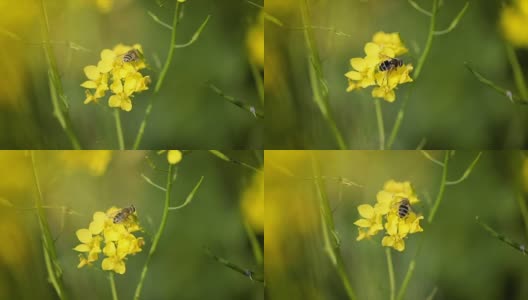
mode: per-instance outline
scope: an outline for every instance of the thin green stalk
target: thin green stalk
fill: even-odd
[[[178,26],[184,5],[184,2],[176,1],[176,7],[174,13],[173,23],[172,28],[171,40],[168,53],[167,58],[160,74],[160,76],[155,86],[153,94],[150,98],[146,111],[134,143],[133,149],[137,150],[141,142],[143,136],[147,121],[149,117],[152,110],[153,100],[153,96],[157,94],[159,91],[165,78],[171,64],[173,56],[175,50],[177,26]]]
[[[154,237],[151,247],[144,265],[141,273],[139,282],[136,288],[134,296],[134,300],[139,300],[141,292],[148,269],[148,266],[153,255],[157,248],[160,239],[164,229],[166,225],[168,213],[169,211],[171,190],[173,182],[173,175],[175,166],[170,163],[167,178],[167,179],[164,208],[163,211],[160,225],[156,234]]]
[[[527,254],[527,251],[526,246],[510,239],[507,237],[499,233],[492,228],[488,225],[480,221],[479,217],[477,215],[476,219],[477,223],[481,226],[492,236],[496,238],[515,249],[519,251],[525,255]]]
[[[397,300],[402,300],[405,294],[407,287],[414,272],[415,267],[416,263],[416,258],[417,257],[413,258],[409,264],[409,266],[404,279],[402,283],[402,285],[398,293]]]
[[[258,241],[255,233],[248,222],[244,220],[244,226],[249,240],[252,248],[253,254],[256,262],[260,267],[263,263],[263,257],[262,250]]]
[[[432,208],[430,214],[428,218],[428,223],[432,223],[432,222],[441,202],[443,198],[443,195],[445,190],[447,179],[448,164],[449,160],[450,151],[446,149],[443,164],[443,170],[440,185],[439,191],[437,195],[436,199]]]
[[[257,66],[252,62],[250,62],[250,65],[253,78],[256,86],[260,101],[263,107],[265,103],[264,90],[263,78]]]
[[[328,96],[328,87],[323,75],[320,59],[315,42],[311,25],[309,24],[310,14],[307,0],[300,0],[301,13],[303,25],[305,41],[308,52],[310,82],[314,99],[320,111],[331,130],[341,151],[347,149],[347,147],[342,134],[337,126],[330,108]]]
[[[379,143],[380,143],[379,147],[380,150],[384,150],[385,146],[385,135],[383,118],[381,105],[379,99],[375,99],[374,102],[375,102],[375,106],[377,122],[378,127]]]
[[[340,249],[340,244],[335,231],[335,227],[332,213],[322,178],[321,177],[318,163],[312,155],[312,166],[315,185],[319,201],[320,209],[322,220],[321,222],[323,235],[325,244],[324,248],[339,276],[349,299],[353,300],[357,299],[354,291],[350,283],[350,279],[348,277]]]
[[[385,250],[387,261],[389,275],[390,293],[390,300],[394,300],[395,298],[395,282],[394,269],[392,259],[391,252],[390,248],[386,248]]]
[[[112,299],[114,300],[118,300],[117,292],[114,277],[114,272],[110,271],[109,274],[109,280],[111,288],[112,295]]]
[[[42,191],[41,190],[40,183],[36,167],[34,151],[31,151],[31,160],[33,173],[37,194],[35,198],[35,205],[36,209],[43,241],[43,249],[45,261],[50,283],[51,283],[60,299],[67,299],[62,281],[62,271],[58,263],[54,240],[52,236],[46,214],[43,207]]]
[[[432,45],[433,38],[435,34],[435,26],[436,18],[438,7],[438,0],[433,0],[433,7],[430,19],[430,23],[428,35],[424,49],[418,61],[417,66],[413,74],[413,79],[417,80],[421,72]],[[407,102],[410,96],[411,90],[409,92],[404,100],[400,109],[398,112],[393,128],[390,135],[388,144],[387,145],[387,149],[391,149],[394,142],[396,138],[402,123]]]
[[[72,127],[72,123],[69,115],[67,103],[59,73],[57,64],[51,45],[49,34],[49,24],[47,12],[44,0],[41,0],[41,12],[40,16],[42,25],[41,28],[43,50],[44,50],[49,69],[48,74],[50,89],[50,91],[54,114],[61,126],[61,127],[67,135],[71,143],[73,148],[77,150],[81,149],[79,141]]]
[[[121,124],[119,108],[115,108],[114,111],[114,115],[116,128],[118,140],[119,150],[123,150],[125,149],[122,128]]]
[[[525,227],[525,234],[527,237],[528,239],[528,210],[526,202],[526,200],[523,196],[521,192],[518,192],[517,198],[523,219]]]
[[[414,73],[413,74],[414,78],[412,79],[417,80],[419,76],[424,65],[426,59],[430,51],[435,31],[435,25],[437,12],[438,0],[433,0],[433,5],[431,18],[430,22],[429,31],[427,39],[424,50],[418,61],[416,69]]]
[[[249,269],[244,268],[227,260],[227,259],[220,257],[212,253],[208,248],[204,248],[204,253],[218,262],[226,267],[235,271],[249,278],[250,280],[259,282],[264,283],[264,275],[260,273],[257,273]]]
[[[490,80],[486,78],[481,74],[472,68],[470,64],[468,62],[464,62],[465,65],[468,70],[482,83],[493,89],[503,96],[506,96],[512,103],[519,104],[524,104],[524,105],[528,104],[528,99],[519,97],[519,96],[512,93],[512,91],[508,90],[497,85],[493,82]]]
[[[514,77],[517,88],[520,94],[523,99],[528,99],[528,87],[527,89],[525,78],[523,73],[522,68],[518,60],[515,50],[510,44],[506,43],[506,49],[509,60],[512,67]]]
[[[259,169],[244,162],[239,161],[231,158],[226,155],[222,152],[218,150],[209,150],[209,154],[210,153],[218,158],[227,162],[228,162],[243,166],[256,172],[261,172],[263,171]]]

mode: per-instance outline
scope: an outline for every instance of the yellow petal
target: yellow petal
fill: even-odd
[[[362,79],[363,77],[364,76],[360,73],[355,71],[350,71],[345,74],[346,77],[352,80],[358,80],[358,81]]]
[[[73,249],[74,250],[80,252],[88,252],[90,251],[90,247],[88,245],[84,244],[80,244]]]
[[[402,252],[405,248],[405,245],[403,239],[400,239],[394,243],[393,248],[397,250],[398,251]]]
[[[137,76],[129,76],[125,79],[124,90],[125,94],[129,96],[134,92],[135,92],[138,81],[136,77]]]
[[[131,111],[132,107],[132,104],[130,98],[124,98],[126,99],[122,99],[121,104],[121,108],[126,111]]]
[[[101,59],[102,61],[113,62],[116,57],[116,55],[113,51],[108,49],[103,49],[101,53]]]
[[[354,225],[361,227],[366,228],[370,227],[372,224],[371,222],[365,219],[360,219],[355,222],[354,221]]]
[[[391,247],[394,243],[394,238],[391,236],[385,236],[382,240],[382,246]]]
[[[367,232],[358,228],[358,236],[356,240],[358,241],[362,240],[367,237],[366,233]]]
[[[105,258],[102,262],[102,269],[105,270],[113,270],[115,266],[114,260],[110,258]]]
[[[89,90],[85,90],[85,93],[86,97],[84,103],[85,104],[91,103],[90,102],[95,100],[94,96],[93,96]]]
[[[109,106],[112,107],[120,107],[121,105],[121,97],[117,95],[112,95],[109,99]]]
[[[87,78],[93,81],[98,80],[100,77],[100,73],[98,70],[96,66],[91,65],[84,67],[84,72]]]
[[[126,268],[125,263],[121,260],[119,261],[117,261],[114,268],[114,271],[119,274],[124,274],[126,270]]]
[[[116,248],[114,243],[112,242],[107,242],[106,246],[103,249],[103,253],[107,256],[114,256],[116,252]]]
[[[359,214],[364,218],[369,219],[374,217],[375,213],[374,208],[371,206],[367,204],[362,204],[364,205],[359,205],[357,209],[358,209]]]
[[[93,81],[86,81],[82,83],[81,86],[85,88],[92,89],[98,88],[97,87],[97,83]]]
[[[92,236],[91,232],[87,229],[80,229],[76,231],[76,234],[80,242],[87,244],[91,242],[92,240]]]
[[[365,45],[364,50],[367,56],[372,56],[374,57],[379,55],[380,50],[380,46],[375,43],[372,43],[370,42]]]
[[[113,67],[113,62],[108,60],[102,60],[98,62],[97,69],[102,73],[107,73],[111,71]]]
[[[364,59],[362,58],[352,58],[350,61],[351,65],[354,69],[358,71],[362,71],[366,69],[367,67],[367,65]]]
[[[113,93],[118,94],[122,92],[123,91],[123,87],[122,83],[120,79],[115,79],[111,85],[110,87]]]

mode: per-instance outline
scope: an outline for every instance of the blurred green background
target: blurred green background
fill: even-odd
[[[258,37],[250,37],[248,33],[256,27],[263,30],[259,17],[260,8],[245,1],[224,1],[195,0],[186,2],[177,34],[177,44],[185,44],[209,14],[211,18],[197,41],[187,48],[176,49],[172,63],[159,94],[155,96],[153,108],[140,149],[163,149],[175,145],[189,149],[225,148],[230,149],[262,149],[262,120],[232,104],[211,90],[207,83],[214,84],[226,94],[261,111],[262,106],[251,70],[251,60],[262,73],[263,51],[263,33]],[[83,104],[85,93],[80,84],[86,80],[83,70],[84,66],[98,64],[101,50],[111,48],[120,43],[128,45],[142,44],[146,60],[152,69],[144,70],[153,80],[149,90],[135,95],[132,112],[120,112],[127,148],[131,147],[144,115],[148,100],[152,95],[161,67],[165,60],[170,43],[171,31],[156,23],[147,13],[150,11],[166,23],[172,24],[175,0],[163,0],[161,8],[155,1],[109,0],[54,0],[45,2],[49,17],[52,44],[70,108],[70,117],[84,149],[117,149],[117,140],[112,110],[107,106],[109,93],[100,101],[101,105]],[[47,76],[48,69],[41,43],[40,1],[34,0],[2,1],[0,7],[0,65],[4,74],[0,84],[0,149],[70,149],[71,144],[53,116]]]
[[[206,151],[187,152],[177,167],[178,176],[172,189],[171,206],[181,205],[202,175],[204,179],[192,202],[181,210],[169,211],[167,224],[151,261],[143,288],[141,299],[263,299],[264,289],[262,283],[255,281],[220,264],[204,253],[203,247],[208,247],[212,253],[240,266],[262,274],[262,267],[256,262],[244,225],[247,221],[256,234],[261,248],[263,243],[263,179],[259,172],[221,160]],[[161,186],[166,185],[166,174],[152,169],[144,157],[148,156],[159,169],[168,170],[167,153],[128,151],[124,152],[96,151],[36,151],[36,169],[40,177],[45,208],[57,250],[59,263],[63,271],[63,279],[68,299],[111,299],[107,273],[101,270],[101,258],[91,267],[77,269],[79,253],[72,249],[79,244],[75,231],[88,226],[95,211],[105,211],[112,206],[124,207],[134,204],[144,232],[137,234],[144,237],[146,242],[142,252],[126,260],[126,274],[115,276],[119,299],[132,299],[145,260],[161,220],[165,194],[142,179],[142,173]],[[59,299],[48,282],[37,215],[34,206],[36,192],[29,153],[25,151],[0,151],[0,173],[3,179],[0,184],[0,237],[3,245],[0,249],[0,299]],[[262,151],[225,151],[229,157],[259,168],[263,157]]]
[[[318,199],[312,173],[311,154],[320,165],[325,184],[347,274],[358,299],[389,299],[389,278],[384,248],[380,245],[383,233],[379,233],[370,240],[356,241],[358,230],[354,223],[359,217],[357,205],[375,203],[377,193],[389,179],[412,182],[421,202],[413,206],[413,210],[427,219],[439,189],[442,168],[417,151],[265,151],[266,220],[265,271],[269,299],[347,299],[343,285],[324,248]],[[406,247],[403,252],[392,251],[397,291],[401,285],[409,264],[421,244],[421,250],[416,258],[416,266],[404,299],[426,299],[436,287],[436,299],[528,299],[528,257],[488,234],[475,220],[476,216],[499,232],[513,240],[526,245],[528,235],[516,196],[520,193],[525,204],[528,179],[527,162],[518,151],[485,151],[467,179],[459,184],[447,186],[433,223],[421,222],[424,231],[409,236],[405,241]],[[479,152],[457,150],[448,165],[447,179],[452,181],[460,177]],[[430,151],[430,155],[438,160],[443,161],[444,151]],[[339,182],[355,182],[363,187],[347,185]]]
[[[464,62],[470,62],[475,69],[497,84],[518,94],[499,25],[502,3],[528,3],[524,0],[504,1],[489,1],[469,0],[469,7],[455,29],[447,35],[434,36],[432,47],[419,80],[402,86],[397,90],[395,103],[382,102],[387,139],[404,98],[412,86],[412,92],[405,111],[405,117],[394,145],[395,149],[415,149],[423,139],[427,149],[516,149],[527,147],[525,124],[528,111],[524,105],[514,105],[505,97],[479,82],[464,66]],[[375,111],[371,88],[346,93],[347,81],[344,74],[351,69],[349,60],[354,57],[364,57],[363,47],[377,31],[399,32],[410,52],[401,57],[405,63],[412,63],[415,67],[426,42],[430,19],[413,8],[408,1],[381,1],[309,0],[312,26],[326,27],[313,29],[317,48],[321,58],[323,74],[328,84],[330,108],[349,149],[377,149],[379,144]],[[309,78],[308,61],[300,14],[300,0],[267,0],[265,9],[267,13],[280,21],[282,26],[270,21],[265,22],[266,88],[267,107],[266,147],[270,149],[337,149],[336,141],[313,99]],[[436,30],[446,29],[467,1],[440,1]],[[526,73],[528,62],[527,44],[516,49],[522,69]],[[528,17],[525,13],[515,29],[526,36]],[[416,0],[421,7],[431,11],[433,0]]]

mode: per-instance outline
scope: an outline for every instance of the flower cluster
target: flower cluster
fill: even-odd
[[[118,44],[113,50],[107,49],[102,50],[101,55],[101,59],[97,65],[89,65],[84,68],[84,72],[88,80],[82,83],[81,86],[87,89],[86,94],[85,104],[92,102],[97,103],[99,99],[105,96],[106,92],[110,89],[113,94],[110,97],[108,103],[110,107],[119,107],[128,112],[132,109],[132,103],[131,99],[134,93],[140,92],[148,89],[148,85],[151,81],[149,76],[144,76],[138,71],[146,67],[142,54],[143,53],[141,45],[126,46],[122,44]],[[130,55],[129,51],[134,50],[130,59],[124,59],[125,55]],[[93,92],[89,89],[95,89]]]
[[[364,48],[366,56],[363,58],[353,58],[349,61],[353,69],[345,74],[348,79],[349,85],[347,89],[348,92],[358,89],[376,85],[372,92],[372,96],[376,98],[382,98],[389,102],[395,101],[395,90],[399,84],[412,82],[412,78],[408,74],[413,70],[413,66],[409,64],[396,65],[399,60],[393,60],[409,51],[402,42],[398,33],[391,33],[377,32],[373,37],[372,42],[367,43]],[[391,62],[385,70],[379,69],[383,63],[388,64],[386,63]]]
[[[528,0],[515,0],[513,5],[504,6],[501,12],[500,21],[501,28],[504,36],[514,46],[528,48],[528,32],[526,29],[528,26]]]
[[[101,252],[106,256],[102,261],[102,269],[120,274],[124,274],[126,270],[125,261],[128,255],[133,255],[141,251],[144,244],[144,239],[136,237],[133,233],[141,230],[135,212],[128,215],[123,215],[124,211],[130,212],[130,209],[122,210],[116,207],[112,207],[105,212],[95,212],[93,216],[93,220],[87,229],[81,229],[77,230],[76,235],[81,243],[73,249],[84,254],[79,254],[80,261],[78,268],[89,265],[98,260]],[[115,223],[113,218],[118,214],[122,217],[122,221]],[[101,246],[104,241],[104,247]]]
[[[379,191],[377,195],[377,203],[373,206],[366,204],[358,205],[358,211],[362,219],[357,220],[354,224],[359,227],[357,241],[372,237],[385,228],[386,235],[382,240],[382,246],[391,247],[399,251],[403,251],[405,247],[404,239],[410,234],[424,231],[420,226],[419,221],[425,217],[419,216],[411,209],[406,216],[400,218],[399,211],[402,200],[407,199],[410,205],[419,202],[410,182],[397,182],[393,180],[389,180],[384,186],[383,190]]]

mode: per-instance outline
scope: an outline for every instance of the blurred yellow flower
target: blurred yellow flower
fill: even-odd
[[[252,26],[250,28],[247,34],[246,42],[250,57],[251,61],[262,68],[264,67],[264,14],[262,10],[258,17],[258,21]]]
[[[395,58],[409,51],[402,42],[398,33],[391,33],[377,32],[373,37],[371,42],[367,43],[364,48],[366,56],[363,58],[351,58],[350,63],[352,70],[345,74],[348,80],[348,84],[347,92],[366,87],[377,85],[372,91],[372,96],[376,98],[382,98],[389,102],[393,102],[396,99],[394,91],[398,85],[413,81],[409,74],[413,69],[411,64],[404,65],[402,61]]]
[[[174,164],[172,165],[179,163],[182,159],[182,152],[179,150],[168,150],[167,158],[169,163],[170,164]]]
[[[59,153],[59,157],[66,166],[67,168],[74,169],[86,169],[91,172],[92,175],[96,176],[100,176],[104,174],[112,156],[112,151],[106,150],[86,150],[82,151],[62,151]]]
[[[88,229],[81,229],[77,230],[76,235],[81,243],[73,249],[79,252],[85,253],[79,255],[80,261],[78,268],[91,264],[99,259],[99,253],[103,253],[106,257],[102,260],[102,269],[108,271],[113,271],[119,274],[124,274],[126,270],[125,262],[128,255],[133,255],[141,251],[145,240],[141,237],[137,237],[132,233],[141,230],[135,211],[124,218],[121,222],[115,223],[114,217],[118,214],[122,214],[123,210],[116,207],[112,207],[105,212],[95,212],[93,216],[93,220],[89,225]],[[105,246],[101,250],[101,244],[104,240]]]
[[[113,0],[95,0],[98,10],[102,13],[108,13],[112,10],[113,6]]]
[[[528,31],[525,29],[528,28],[528,0],[515,0],[513,4],[509,5],[503,6],[500,17],[500,26],[503,34],[506,39],[513,45],[517,47],[528,47]]]
[[[110,90],[114,94],[110,96],[108,103],[110,107],[117,107],[129,112],[132,108],[132,103],[131,98],[137,93],[146,90],[151,81],[149,76],[143,76],[138,70],[146,68],[141,45],[137,44],[130,46],[119,44],[112,49],[103,49],[100,55],[101,59],[97,65],[89,65],[84,68],[84,72],[88,80],[82,83],[81,86],[87,89],[84,103],[96,102],[105,96],[106,91]],[[111,77],[112,83],[108,85]],[[89,89],[95,89],[94,93]]]
[[[262,232],[264,229],[264,177],[263,172],[257,172],[254,176],[251,183],[242,195],[241,208],[243,214],[246,219],[255,231]]]
[[[382,240],[382,246],[391,247],[398,251],[403,251],[405,247],[404,239],[410,234],[423,231],[419,223],[425,217],[416,215],[413,210],[400,209],[404,200],[408,201],[409,205],[419,202],[415,192],[410,182],[398,182],[393,180],[389,180],[384,184],[384,188],[377,193],[377,202],[373,208],[371,205],[365,204],[358,206],[358,211],[362,218],[354,223],[358,227],[359,233],[357,241],[368,238],[376,234],[384,228],[387,234]],[[405,215],[402,216],[401,210],[405,211]],[[385,220],[385,224],[382,226],[383,220]]]

